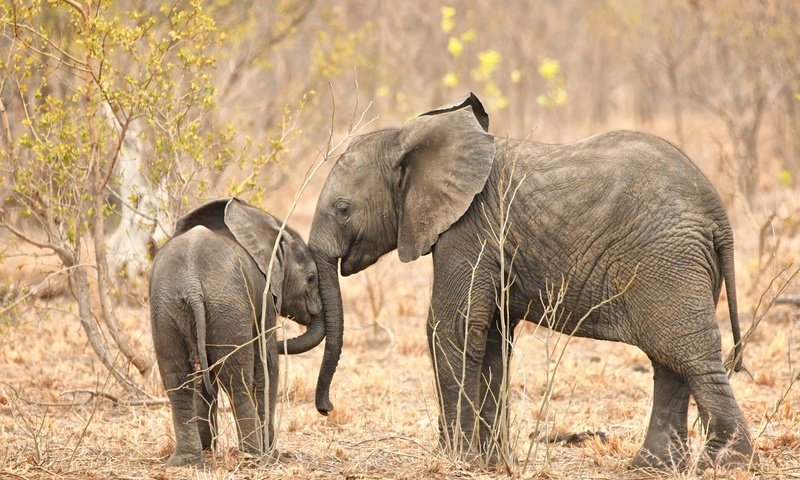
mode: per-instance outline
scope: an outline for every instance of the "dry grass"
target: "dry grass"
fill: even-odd
[[[501,474],[452,463],[433,451],[436,444],[436,405],[432,372],[425,344],[424,322],[430,271],[429,259],[405,266],[390,255],[370,272],[343,280],[347,333],[344,355],[334,382],[335,411],[327,418],[314,412],[313,393],[321,351],[290,358],[283,393],[279,446],[282,453],[279,464],[257,467],[248,465],[235,449],[235,431],[226,413],[220,452],[206,457],[209,472],[200,473],[184,469],[166,469],[161,465],[172,449],[172,427],[168,406],[134,407],[116,406],[104,398],[89,399],[85,394],[63,394],[72,389],[102,389],[107,377],[86,343],[70,303],[62,299],[48,302],[46,316],[23,315],[17,324],[4,330],[0,364],[4,402],[0,409],[0,477],[21,478],[303,478],[492,478]],[[645,356],[631,346],[574,338],[564,357],[552,393],[550,432],[603,431],[608,437],[607,444],[593,438],[576,446],[552,445],[546,459],[541,453],[519,477],[570,478],[649,478],[652,474],[629,470],[628,464],[643,438],[651,391],[651,368]],[[763,477],[800,476],[800,389],[787,390],[793,370],[790,361],[799,354],[800,325],[790,308],[774,309],[746,352],[746,361],[756,380],[737,374],[732,383],[755,435],[761,435],[757,441]],[[512,435],[521,435],[520,458],[526,452],[545,385],[545,356],[540,344],[545,332],[523,327],[511,371]],[[130,329],[143,332],[142,342],[147,342],[145,308],[125,308],[122,316]],[[377,316],[365,291],[367,282],[381,282],[385,297]],[[148,380],[148,391],[161,396],[157,378]],[[751,473],[719,472],[722,477],[749,478]],[[729,347],[728,321],[720,316],[720,324]],[[700,440],[696,426],[691,437],[696,447]],[[43,406],[63,402],[73,406]]]

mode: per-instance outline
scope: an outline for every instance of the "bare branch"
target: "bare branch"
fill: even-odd
[[[103,191],[110,180],[112,176],[117,162],[119,158],[126,135],[133,117],[127,116],[125,118],[124,123],[120,123],[114,114],[107,100],[104,104],[104,110],[110,121],[117,131],[117,141],[114,149],[110,152],[111,162],[98,186],[96,188],[98,192]],[[103,91],[102,87],[100,90]]]
[[[169,403],[168,398],[145,398],[123,399],[102,390],[77,389],[63,392],[62,395],[72,394],[71,395],[85,394],[90,396],[83,402],[75,402],[72,404],[85,404],[93,398],[97,397],[106,399],[117,405],[130,406],[164,405]]]
[[[138,215],[147,220],[152,222],[159,228],[164,232],[170,231],[159,221],[159,219],[140,210],[133,206],[128,200],[123,198],[114,190],[106,185],[105,191],[109,193],[115,197],[122,205],[124,207],[129,209]]]
[[[0,119],[1,119],[7,147],[13,158],[14,144],[13,138],[11,133],[9,120],[6,108],[1,96],[0,97]]]
[[[295,15],[284,29],[270,36],[264,47],[261,48],[259,53],[261,53],[268,48],[272,48],[287,38],[295,29],[308,15],[311,11],[316,0],[308,0],[299,8],[300,12]]]
[[[50,243],[46,243],[35,240],[34,239],[18,230],[7,222],[0,223],[0,228],[5,228],[20,239],[28,243],[37,247],[52,250],[63,258],[71,258],[72,254],[62,247]]]
[[[79,12],[85,22],[89,21],[88,20],[88,13],[81,4],[74,0],[61,0],[65,3],[71,7]]]
[[[85,264],[80,264],[78,265],[70,266],[51,273],[44,278],[41,282],[30,288],[29,292],[18,298],[13,302],[2,309],[0,309],[0,316],[5,314],[27,299],[29,297],[37,294],[40,287],[48,282],[53,278],[59,275],[66,273],[75,268],[79,268],[84,267],[93,268],[93,265]]]
[[[40,55],[54,60],[60,64],[64,64],[70,69],[86,73],[91,73],[86,63],[76,58],[51,41],[50,39],[44,36],[28,25],[15,23],[15,29],[21,29],[30,33],[46,43],[58,53],[61,57],[40,49],[27,42],[19,36],[15,30],[16,37],[22,43],[24,47]],[[65,62],[65,58],[70,60]]]
[[[781,295],[776,298],[774,303],[782,305],[792,305],[800,307],[800,295]]]

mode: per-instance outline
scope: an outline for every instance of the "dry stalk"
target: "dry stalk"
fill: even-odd
[[[46,448],[43,444],[44,440],[43,435],[48,412],[44,411],[40,419],[37,419],[23,410],[19,404],[20,396],[16,389],[10,385],[6,383],[5,387],[13,392],[11,396],[6,392],[3,396],[10,401],[11,406],[12,416],[15,422],[31,440],[33,448],[33,459],[34,465],[39,466],[44,462]]]
[[[557,355],[552,371],[548,371],[545,395],[543,396],[535,431],[539,431],[539,425],[545,406],[548,410],[552,395],[557,372],[569,344],[572,339],[586,319],[596,310],[620,297],[626,293],[635,280],[639,265],[637,264],[633,274],[622,290],[593,306],[577,321],[572,331],[560,336],[554,345],[553,354],[555,354],[559,344],[564,339],[563,345]],[[545,313],[540,321],[548,321],[552,320],[556,323],[547,323],[552,326],[551,330],[562,331],[570,317],[563,317],[564,323],[560,328],[558,322],[558,310],[564,297],[567,286],[566,282],[562,278],[562,287],[559,291],[555,308],[550,311],[548,316],[547,306],[552,305],[552,290],[548,291],[548,303],[545,307]],[[525,472],[530,459],[533,443],[531,443],[521,472]],[[553,358],[548,354],[547,365]],[[534,450],[534,459],[537,454]]]
[[[98,407],[99,403],[95,401],[89,416],[84,425],[73,449],[67,464],[67,469],[69,469],[73,462],[76,454],[86,435],[88,429],[94,417]],[[99,391],[104,391],[106,388],[111,378],[111,372],[109,371],[106,376],[103,384]],[[118,352],[117,359],[120,357]]]
[[[762,292],[757,303],[754,311],[753,320],[749,328],[742,336],[740,342],[740,356],[743,352],[750,340],[756,329],[767,314],[776,303],[783,293],[791,283],[800,273],[800,267],[794,269],[785,281],[777,286],[777,291],[767,299],[773,289],[773,285],[788,271],[793,267],[790,265],[781,270],[775,275],[771,279],[768,285]],[[725,360],[725,364],[729,377],[733,374],[732,367],[740,359],[734,358],[736,349],[734,348],[729,354]],[[746,369],[742,369],[749,374]]]
[[[358,108],[358,99],[357,94],[353,114],[347,132],[341,140],[333,145],[333,135],[336,110],[335,99],[331,88],[331,94],[332,110],[330,124],[330,131],[325,150],[318,159],[308,169],[301,185],[295,193],[295,196],[282,222],[271,253],[270,261],[267,268],[265,288],[262,293],[262,305],[260,322],[259,338],[266,333],[267,305],[267,299],[269,295],[269,287],[272,280],[272,268],[276,258],[281,238],[288,222],[297,206],[303,193],[320,168],[353,136],[374,121],[375,117],[364,123],[364,118],[371,105],[371,101],[362,112],[361,116],[356,120]],[[265,372],[267,371],[267,360],[266,341],[261,341],[260,346],[260,360]],[[284,355],[285,368],[288,368],[288,356]],[[264,384],[265,392],[269,392],[269,384]],[[356,94],[358,90],[358,85],[356,81]],[[268,375],[264,374],[267,380]]]

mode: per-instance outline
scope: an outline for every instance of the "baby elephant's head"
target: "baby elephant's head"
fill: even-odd
[[[284,273],[280,313],[302,325],[309,325],[320,316],[322,309],[316,265],[305,242],[295,231],[288,229],[284,234],[284,238],[280,246]]]

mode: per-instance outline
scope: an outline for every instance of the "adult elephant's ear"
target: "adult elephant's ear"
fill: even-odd
[[[491,170],[495,154],[494,137],[484,131],[488,124],[488,117],[476,97],[472,94],[459,104],[438,109],[411,120],[399,130],[394,162],[395,174],[395,196],[399,205],[397,249],[401,261],[408,262],[428,253],[440,234],[446,230],[466,212],[475,197],[483,188]]]
[[[225,224],[224,217],[225,208],[231,198],[229,197],[219,199],[210,201],[188,212],[178,219],[173,236],[177,236],[188,231],[194,227],[201,225],[211,230],[215,231],[228,230],[228,228]]]
[[[249,205],[234,196],[227,203],[224,210],[224,222],[236,240],[252,257],[264,275],[268,272],[272,251],[280,229],[280,225],[272,216],[261,210]],[[283,238],[278,248],[277,257],[273,263],[272,274],[270,280],[270,289],[276,300],[276,307],[280,312],[280,305],[282,298],[282,289],[284,277],[285,242]],[[289,237],[289,232],[284,232],[284,237]]]

